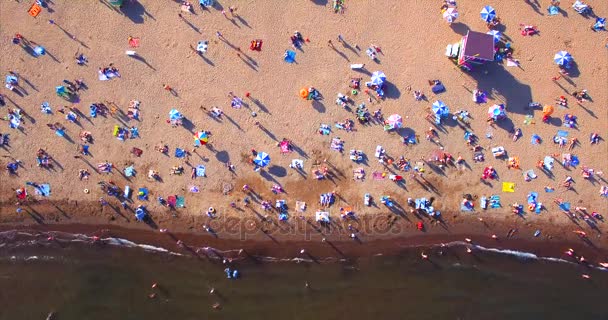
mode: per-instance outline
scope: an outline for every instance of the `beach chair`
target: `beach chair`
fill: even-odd
[[[486,208],[487,210],[488,200],[487,202],[487,197],[483,196],[480,199],[480,207],[485,210]]]

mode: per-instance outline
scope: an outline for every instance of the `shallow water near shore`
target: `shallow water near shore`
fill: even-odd
[[[368,319],[372,318],[461,319],[571,319],[603,319],[608,313],[602,303],[608,291],[608,273],[559,260],[536,259],[533,255],[515,252],[508,254],[477,249],[473,255],[467,254],[462,246],[404,249],[398,256],[376,256],[352,260],[318,261],[302,259],[274,261],[268,257],[247,257],[230,264],[241,272],[242,277],[237,280],[227,280],[221,259],[197,258],[177,255],[151,246],[136,247],[124,240],[113,239],[95,244],[74,241],[51,245],[22,239],[13,243],[4,242],[0,248],[0,319],[44,319],[49,311],[55,311],[58,319],[233,319],[237,318],[260,319]],[[421,250],[429,254],[430,262],[420,259]],[[592,275],[590,280],[581,279],[582,273]],[[212,309],[214,303],[220,303],[221,309]],[[160,288],[152,289],[152,283],[158,283]],[[150,293],[156,293],[156,299],[148,298]],[[215,294],[209,294],[210,288],[215,288]]]

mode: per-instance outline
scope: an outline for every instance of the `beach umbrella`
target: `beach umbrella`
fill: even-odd
[[[496,43],[500,41],[502,36],[500,32],[496,30],[492,30],[488,32],[487,33],[487,34],[492,35],[494,39],[494,43]]]
[[[372,73],[371,78],[371,82],[373,85],[382,86],[385,81],[386,81],[386,77],[384,73],[381,71],[376,71]]]
[[[443,13],[443,17],[447,22],[451,23],[455,21],[458,16],[458,12],[456,8],[452,7],[450,8],[449,8]]]
[[[169,119],[172,120],[178,120],[182,118],[183,118],[182,114],[178,111],[175,109],[171,109],[169,113]]]
[[[550,116],[554,111],[554,107],[551,105],[545,105],[543,108],[543,115],[546,116]]]
[[[504,105],[498,105],[496,104],[488,108],[488,116],[493,119],[496,120],[506,118],[506,113],[504,107]]]
[[[264,167],[268,165],[270,162],[270,158],[268,154],[264,152],[259,152],[254,160],[253,160],[256,165],[260,167]]]
[[[568,52],[564,51],[560,51],[554,55],[554,61],[557,65],[561,66],[565,66],[569,64],[572,60],[572,57]]]
[[[199,131],[194,135],[195,145],[204,145],[208,143],[208,134],[204,131]]]
[[[449,108],[441,101],[435,101],[432,106],[432,110],[434,114],[442,117],[446,117],[449,113]]]
[[[494,8],[488,5],[483,7],[480,13],[481,19],[485,21],[485,22],[489,22],[493,20],[496,16],[496,13]]]
[[[403,121],[401,116],[397,114],[392,114],[394,115],[389,116],[386,121],[387,124],[394,128],[401,128],[403,124]]]
[[[6,77],[6,81],[4,81],[8,84],[13,84],[13,85],[18,83],[18,78],[15,76],[11,75],[7,75]]]
[[[19,127],[21,122],[19,118],[17,117],[12,117],[10,120],[10,125],[9,123],[10,128],[11,128],[15,129]]]

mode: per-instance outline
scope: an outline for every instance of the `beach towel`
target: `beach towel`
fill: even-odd
[[[568,202],[563,202],[559,204],[560,209],[564,210],[565,211],[570,211],[571,207],[571,204]]]
[[[507,192],[511,193],[515,191],[515,183],[509,182],[503,182],[502,185],[502,192]]]
[[[329,213],[330,212],[318,211],[315,214],[315,220],[318,222],[323,222],[328,223],[330,222]]]
[[[580,164],[580,160],[579,160],[578,156],[572,155],[571,158],[570,163],[572,166],[576,166]]]
[[[567,138],[569,134],[569,132],[564,130],[558,130],[557,132],[557,136]]]
[[[538,202],[540,203],[537,203],[534,211],[536,214],[540,214],[542,210],[543,206],[542,203]]]
[[[375,180],[384,180],[386,176],[386,174],[382,172],[373,172],[372,174],[372,178]]]
[[[552,171],[554,164],[554,159],[550,156],[546,156],[543,161],[543,167],[547,170]]]
[[[304,212],[306,209],[306,203],[302,201],[296,201],[296,210],[300,212]]]
[[[195,185],[189,187],[189,192],[194,193],[199,193],[200,191],[199,187],[197,186],[193,186]]]
[[[291,50],[287,50],[284,55],[284,61],[288,63],[293,63],[295,62],[296,52]]]
[[[186,156],[186,153],[184,149],[176,148],[175,151],[175,157],[180,158],[182,158]]]
[[[147,188],[139,188],[138,193],[138,200],[148,200],[148,196],[149,192]]]
[[[292,159],[291,163],[291,167],[293,168],[297,168],[302,169],[303,167],[304,161],[300,159]]]
[[[483,195],[480,199],[480,207],[483,209],[487,209],[487,198],[484,196]]]
[[[525,171],[523,175],[524,175],[524,178],[530,178],[525,180],[527,181],[537,178],[537,176],[532,169]]]
[[[547,9],[548,11],[548,15],[550,16],[557,15],[559,12],[559,8],[556,6],[551,6]]]
[[[134,176],[135,174],[134,166],[132,165],[125,168],[124,171],[125,176],[130,177]]]
[[[323,135],[329,135],[331,132],[331,128],[330,126],[325,124],[321,124],[319,129],[319,133]]]
[[[179,208],[184,208],[185,206],[185,198],[182,196],[177,196],[176,201],[176,207]]]
[[[103,73],[102,71],[98,71],[98,79],[101,81],[107,81],[112,79],[113,78],[121,77],[119,76],[121,75],[117,72],[107,71],[109,72]]]
[[[196,166],[196,176],[199,177],[205,177],[206,171],[206,169],[204,165],[200,165]]]
[[[535,122],[533,120],[533,115],[526,115],[523,122],[525,125],[529,125]]]
[[[490,208],[494,209],[499,208],[502,206],[500,200],[500,196],[498,195],[492,195],[490,198]]]
[[[438,94],[444,92],[445,92],[446,89],[442,83],[438,83],[434,85],[433,84],[432,89],[431,87],[433,93]]]
[[[471,212],[474,211],[474,207],[472,205],[469,201],[463,201],[461,204],[461,208],[460,206],[461,211]]]
[[[51,190],[50,184],[41,184],[37,186],[35,190],[35,194],[40,195],[45,197],[49,197],[50,196]]]
[[[546,187],[544,188],[545,192],[550,193],[554,192],[555,191],[554,188]]]
[[[172,195],[168,197],[167,200],[168,205],[172,207],[176,207],[176,203],[177,199],[176,196]]]
[[[531,143],[532,145],[536,145],[540,144],[540,143],[542,140],[540,136],[536,134],[533,134],[531,138]]]
[[[131,129],[130,127],[130,132],[131,136],[130,137],[131,139],[138,138],[139,136],[139,132],[137,127],[132,127]]]
[[[537,201],[538,197],[538,193],[536,192],[532,192],[528,195],[527,202],[529,204],[538,202]]]

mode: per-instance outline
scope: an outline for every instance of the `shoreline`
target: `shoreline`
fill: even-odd
[[[170,251],[200,257],[196,248],[213,248],[214,252],[230,252],[237,255],[241,248],[247,256],[256,257],[326,259],[334,258],[347,260],[378,255],[397,255],[403,250],[415,247],[430,247],[459,242],[463,245],[519,251],[543,257],[565,258],[564,250],[572,248],[591,262],[605,262],[608,258],[608,250],[604,249],[602,238],[589,235],[589,242],[584,242],[574,234],[564,233],[563,226],[538,223],[531,227],[521,222],[516,225],[517,232],[508,239],[506,235],[511,229],[503,221],[485,216],[481,223],[476,217],[469,217],[458,223],[448,223],[445,228],[435,225],[428,227],[424,233],[397,220],[385,233],[374,229],[369,232],[358,232],[355,240],[351,239],[347,229],[343,228],[336,222],[324,229],[307,221],[293,218],[288,225],[294,228],[286,234],[279,224],[275,229],[268,229],[266,234],[259,230],[248,229],[247,221],[261,221],[252,216],[240,220],[230,217],[230,221],[216,222],[221,226],[230,225],[244,227],[244,233],[234,233],[229,230],[219,230],[214,234],[205,232],[201,227],[205,222],[190,216],[190,223],[184,221],[186,216],[165,221],[154,229],[143,223],[126,223],[119,220],[109,223],[98,213],[82,219],[88,213],[81,209],[77,217],[70,216],[71,208],[58,213],[56,203],[46,203],[24,207],[23,215],[32,215],[9,221],[4,214],[0,232],[30,230],[43,233],[61,232],[106,238],[121,238],[140,244],[160,247]],[[376,226],[381,216],[361,216],[358,222],[362,225]],[[544,231],[540,237],[534,238],[533,233],[539,227]],[[164,228],[169,230],[163,234],[157,230]],[[71,217],[56,220],[59,215]],[[465,237],[472,240],[470,244],[465,243]],[[490,238],[490,234],[497,234],[497,239]],[[300,249],[306,249],[305,254],[300,254]],[[176,244],[179,239],[185,246]],[[8,206],[2,206],[4,212]],[[553,232],[555,236],[546,236]]]

